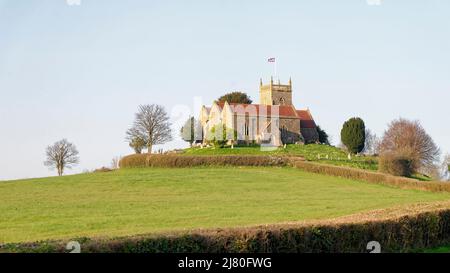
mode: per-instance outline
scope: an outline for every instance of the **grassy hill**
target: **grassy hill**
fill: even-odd
[[[259,167],[211,167],[205,168],[155,169],[126,169],[108,173],[98,173],[69,176],[5,182],[0,183],[0,243],[99,236],[119,236],[184,229],[226,227],[276,223],[302,220],[331,218],[358,212],[404,204],[444,200],[450,199],[450,193],[436,193],[412,190],[403,190],[395,188],[304,172],[293,168]]]
[[[230,147],[222,148],[190,148],[185,150],[184,154],[187,155],[275,155],[300,156],[309,161],[313,161],[323,163],[357,168],[369,170],[378,170],[378,162],[376,157],[366,156],[354,156],[350,159],[348,158],[348,154],[342,150],[336,147],[326,145],[314,144],[310,144],[308,145],[289,145],[285,148],[281,147],[273,151],[262,151],[259,146],[237,146],[232,149]]]

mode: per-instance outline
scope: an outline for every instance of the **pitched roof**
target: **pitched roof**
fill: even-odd
[[[257,104],[249,104],[229,103],[233,113],[240,114],[245,115],[243,114],[248,114],[258,116],[266,116],[270,117],[274,114],[278,114],[279,117],[299,118],[294,107],[289,105],[281,105],[273,106]],[[221,102],[223,103],[218,103],[218,105],[222,110],[225,103]]]
[[[300,119],[300,127],[303,128],[316,128],[316,125],[314,120],[309,111],[310,110],[296,110],[297,114]]]
[[[276,114],[278,108],[278,116],[281,117],[299,119],[300,121],[300,127],[304,129],[311,128],[316,128],[316,124],[309,110],[297,110],[291,105],[279,105],[275,106],[256,104],[249,104],[229,103],[230,108],[234,113],[242,115],[249,114],[253,116],[265,116],[270,117],[274,114]],[[225,103],[221,102],[217,103],[218,107],[223,110]]]
[[[211,107],[205,107],[205,109],[208,115],[210,113],[211,109]]]

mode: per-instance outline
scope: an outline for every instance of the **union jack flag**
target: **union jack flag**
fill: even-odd
[[[273,57],[271,58],[270,59],[269,57],[268,62],[275,62],[276,59]]]

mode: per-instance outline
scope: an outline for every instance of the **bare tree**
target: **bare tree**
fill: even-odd
[[[425,169],[433,167],[435,165],[439,158],[440,151],[432,139],[418,121],[411,121],[404,119],[399,119],[391,122],[388,129],[384,135],[380,147],[380,154],[392,154],[401,155],[411,160],[413,171],[417,171],[420,169]]]
[[[363,152],[365,154],[369,155],[373,155],[378,154],[379,150],[380,141],[378,137],[369,129],[366,129],[366,133],[365,146]]]
[[[167,113],[163,107],[159,105],[151,104],[153,105],[143,105],[139,106],[139,110],[135,116],[135,120],[132,127],[127,132],[127,140],[131,142],[134,139],[139,138],[143,140],[148,149],[148,153],[152,152],[152,145],[163,144],[172,140],[171,130],[170,125],[169,118]]]
[[[114,170],[119,169],[119,163],[121,159],[121,157],[114,157],[111,162],[111,169]]]
[[[450,154],[448,154],[444,157],[443,166],[443,176],[444,180],[450,181]]]
[[[337,146],[338,148],[347,153],[348,153],[348,149],[347,148],[342,142],[343,141],[340,141]]]
[[[65,139],[63,139],[47,147],[46,151],[46,155],[47,159],[44,163],[46,167],[47,166],[52,169],[56,169],[59,176],[62,176],[65,168],[71,168],[79,163],[79,159],[78,155],[79,153],[74,144],[70,143]]]

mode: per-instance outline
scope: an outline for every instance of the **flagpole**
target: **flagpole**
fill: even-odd
[[[268,62],[273,63],[273,69],[274,69],[273,73],[275,73],[271,76],[277,78],[277,62],[276,57],[271,57],[273,58],[269,58],[268,61]]]
[[[275,80],[276,78],[278,81],[277,72],[277,58],[275,58],[274,67]]]

